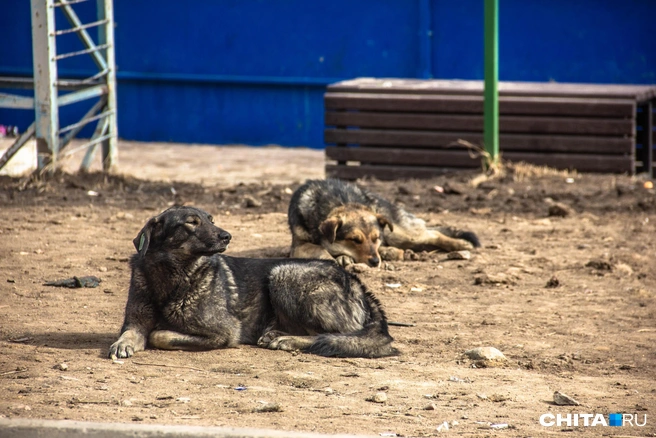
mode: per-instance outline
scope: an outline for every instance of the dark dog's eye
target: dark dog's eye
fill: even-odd
[[[193,217],[191,217],[187,218],[186,223],[187,224],[196,226],[200,225],[201,221],[199,217],[195,216]]]
[[[362,244],[363,242],[364,241],[360,238],[358,237],[354,237],[349,239],[350,240],[355,243],[358,244]]]

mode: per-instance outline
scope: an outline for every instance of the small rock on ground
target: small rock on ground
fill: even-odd
[[[571,397],[565,394],[558,391],[555,391],[553,395],[553,399],[555,404],[557,405],[566,406],[577,406],[581,404],[578,401]]]
[[[464,353],[467,357],[473,360],[507,360],[503,353],[497,349],[493,347],[480,347],[474,349],[468,350]]]
[[[377,403],[385,403],[387,400],[387,396],[385,392],[379,392],[365,400]]]
[[[564,204],[560,203],[555,203],[550,205],[548,209],[548,216],[553,217],[566,217],[572,215],[572,211],[570,207]]]

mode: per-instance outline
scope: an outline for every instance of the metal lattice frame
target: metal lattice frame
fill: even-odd
[[[39,171],[49,168],[54,169],[61,158],[81,149],[87,150],[81,165],[81,170],[89,170],[98,145],[102,146],[103,171],[111,172],[117,168],[116,77],[114,46],[114,24],[112,0],[97,0],[98,21],[82,24],[72,5],[89,0],[31,0],[34,78],[32,83],[22,78],[2,78],[0,84],[4,87],[25,87],[34,89],[34,98],[0,93],[0,107],[22,109],[35,108],[35,121],[12,145],[0,159],[0,170],[24,144],[34,136],[37,144],[37,165]],[[83,80],[67,80],[58,78],[57,60],[87,54],[91,56],[99,72]],[[98,102],[88,111],[80,121],[64,127],[59,127],[59,107],[92,98],[100,98]],[[75,32],[85,46],[84,50],[60,54],[56,52],[56,36]],[[63,152],[75,136],[90,122],[96,122],[96,128],[90,141],[74,150]],[[55,13],[59,8],[70,24],[70,28],[57,30],[55,24]],[[88,32],[90,28],[98,28],[98,43],[96,44]],[[75,91],[60,96],[59,89]]]

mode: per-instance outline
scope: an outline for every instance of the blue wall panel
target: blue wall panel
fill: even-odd
[[[172,141],[222,144],[233,143],[323,147],[323,95],[326,83],[360,76],[483,79],[483,0],[385,0],[313,2],[297,0],[198,0],[186,3],[176,0],[142,1],[114,0],[115,7],[118,78],[119,133],[122,138],[146,141]],[[536,2],[505,0],[500,2],[500,80],[618,83],[656,83],[656,40],[652,26],[656,10],[656,0],[592,0]],[[32,69],[29,1],[0,0],[0,75],[30,75]],[[62,76],[85,77],[95,69],[88,55],[64,60],[59,65]],[[33,112],[0,109],[0,122],[25,128],[33,119]],[[58,52],[78,50],[83,46],[73,34],[58,38]],[[84,22],[95,20],[95,1],[75,5]],[[62,126],[84,112],[90,103],[63,109]],[[57,23],[66,23],[61,15]]]
[[[515,0],[501,0],[499,15],[499,79],[511,81],[540,81],[614,83],[656,83],[656,31],[651,17],[656,16],[656,2],[652,0],[553,0],[546,2],[530,2]],[[464,0],[449,2],[437,0],[433,4],[434,49],[433,54],[434,78],[483,79],[483,0]]]

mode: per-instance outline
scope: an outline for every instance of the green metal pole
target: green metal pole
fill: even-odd
[[[484,0],[484,11],[485,19],[484,23],[485,52],[484,59],[485,69],[484,74],[485,78],[484,103],[484,146],[492,161],[490,164],[495,165],[498,163],[499,148],[499,140],[498,136],[499,126],[498,93],[498,0]]]

